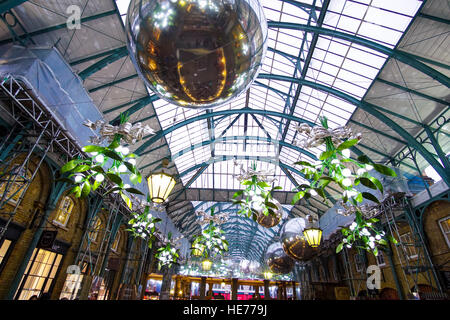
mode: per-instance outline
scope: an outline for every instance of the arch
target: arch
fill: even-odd
[[[446,171],[428,150],[405,130],[394,121],[376,109],[376,106],[367,102],[359,100],[343,92],[327,86],[307,80],[278,75],[268,74],[260,74],[257,78],[268,79],[297,83],[317,90],[331,94],[344,100],[364,110],[384,123],[392,129],[404,139],[407,143],[418,151],[430,165],[434,168],[447,184],[450,184],[450,173]],[[167,134],[179,128],[191,123],[217,116],[226,115],[248,113],[259,114],[265,116],[273,116],[283,118],[301,123],[306,123],[315,127],[315,124],[307,120],[295,116],[273,111],[247,108],[233,110],[225,110],[207,113],[185,120],[157,133],[136,150],[136,154],[142,154],[146,148]]]
[[[294,150],[304,154],[314,160],[318,160],[316,156],[312,153],[306,150],[292,144],[280,140],[272,139],[267,137],[253,136],[224,136],[226,137],[221,137],[211,140],[206,140],[199,143],[186,148],[172,155],[171,159],[172,161],[186,153],[201,147],[219,142],[224,142],[240,140],[250,140],[261,141],[280,145]]]
[[[387,47],[376,42],[350,34],[327,28],[308,25],[285,22],[269,21],[268,24],[269,28],[281,28],[290,29],[334,37],[349,41],[377,51],[394,58],[418,70],[431,77],[445,86],[450,87],[450,78],[423,63],[408,53]]]

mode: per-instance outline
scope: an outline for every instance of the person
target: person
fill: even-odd
[[[30,297],[29,300],[38,300],[38,299],[37,295],[34,295]]]

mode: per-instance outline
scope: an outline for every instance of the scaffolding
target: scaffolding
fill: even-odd
[[[5,75],[0,83],[0,111],[6,122],[12,126],[10,132],[0,142],[0,185],[2,189],[0,196],[0,210],[6,208],[5,204],[9,204],[7,213],[8,221],[0,230],[0,238],[4,236],[18,209],[25,195],[28,188],[38,172],[45,159],[50,157],[51,162],[60,164],[77,157],[84,157],[81,147],[72,136],[57,119],[44,107],[44,103],[29,90],[23,82],[10,75]],[[129,210],[117,194],[110,194],[104,199],[99,195],[105,188],[99,188],[93,196],[96,200],[89,205],[89,217],[75,261],[81,269],[88,256],[91,274],[101,276],[107,260],[107,254],[114,236],[123,218],[129,218]],[[91,240],[89,236],[92,221],[104,203],[110,208],[107,220],[100,243],[100,249],[95,253],[91,251]],[[15,163],[18,157],[24,157],[21,163]],[[32,163],[35,155],[39,155],[39,160]],[[97,255],[94,263],[93,254]],[[84,243],[88,245],[83,251]]]
[[[379,218],[387,233],[399,242],[392,246],[399,265],[403,282],[407,287],[406,292],[409,298],[413,299],[413,293],[420,293],[419,285],[426,285],[430,287],[432,292],[425,295],[430,299],[444,299],[446,296],[439,281],[427,248],[421,228],[414,214],[410,201],[404,192],[396,192],[388,194],[382,202],[367,214],[364,216],[367,218]],[[390,265],[396,275],[397,271],[394,265]],[[402,232],[403,228],[407,230]]]

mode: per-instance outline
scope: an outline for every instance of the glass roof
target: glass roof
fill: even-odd
[[[240,188],[238,181],[231,176],[240,170],[232,161],[237,155],[238,161],[246,166],[252,161],[248,157],[261,157],[265,161],[258,161],[258,168],[265,170],[274,170],[277,182],[286,191],[292,190],[296,183],[305,182],[302,177],[288,168],[279,167],[280,163],[290,166],[301,159],[313,160],[306,155],[285,145],[281,146],[275,142],[280,140],[293,145],[299,136],[295,129],[297,123],[283,119],[251,114],[237,114],[232,116],[215,117],[191,123],[167,134],[166,138],[174,162],[184,185],[195,188],[234,189]],[[303,79],[325,85],[359,99],[363,98],[388,57],[376,51],[348,41],[324,35],[315,36],[305,31],[270,27],[268,37],[268,50],[260,73]],[[326,28],[347,33],[376,42],[387,47],[394,48],[421,5],[421,1],[404,0],[400,1],[382,0],[286,1],[260,0],[268,21],[292,23]],[[162,100],[153,103],[163,130],[190,118],[210,112],[239,109],[246,107],[288,114],[317,124],[319,115],[327,116],[331,127],[341,126],[346,124],[357,107],[333,95],[291,82],[272,79],[257,79],[248,91],[229,104],[210,110],[196,110],[178,107]],[[124,20],[130,0],[117,0],[118,8]],[[311,151],[317,156],[322,152],[322,148],[316,148]],[[215,139],[215,143],[205,143]],[[286,175],[286,169],[292,177]]]

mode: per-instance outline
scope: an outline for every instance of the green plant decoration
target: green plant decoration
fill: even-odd
[[[358,207],[365,199],[375,202],[380,203],[376,196],[369,192],[360,192],[354,188],[360,184],[373,190],[378,190],[383,194],[383,184],[368,172],[373,169],[384,175],[396,177],[395,171],[388,167],[380,164],[371,163],[366,155],[361,155],[356,159],[350,158],[350,148],[356,145],[361,139],[360,135],[353,135],[350,129],[343,127],[333,130],[328,129],[328,122],[326,117],[320,117],[321,127],[312,128],[303,123],[297,130],[301,133],[305,133],[309,137],[300,142],[303,147],[310,147],[324,144],[326,148],[321,154],[317,163],[312,163],[305,161],[301,161],[294,163],[303,167],[300,171],[305,174],[305,178],[311,180],[310,184],[303,184],[296,188],[297,193],[293,196],[292,205],[303,199],[308,199],[312,196],[320,195],[327,204],[326,187],[333,182],[342,190],[341,203],[354,206],[356,218],[353,230],[343,228],[342,233],[346,236],[345,241],[338,246],[338,252],[346,245],[351,246],[357,241],[360,247],[373,252],[376,256],[378,252],[376,245],[385,246],[387,242],[382,233],[377,231],[373,225],[376,219],[365,219]],[[348,140],[342,141],[343,137]]]
[[[229,244],[224,236],[225,232],[218,227],[213,224],[215,223],[211,220],[206,228],[202,232],[200,235],[195,235],[192,244],[191,250],[191,255],[197,257],[201,256],[205,258],[212,257],[219,255],[223,255],[223,253],[228,251]],[[211,216],[214,216],[214,206],[211,209]]]
[[[79,198],[85,198],[92,192],[103,186],[108,185],[108,181],[112,186],[102,195],[105,196],[111,192],[119,193],[122,198],[130,209],[132,209],[132,203],[130,199],[124,192],[143,195],[141,191],[123,182],[122,176],[128,175],[131,183],[137,184],[142,182],[142,176],[136,166],[136,155],[130,152],[128,148],[121,145],[123,134],[114,134],[114,137],[108,146],[104,147],[96,145],[89,145],[82,148],[82,150],[91,156],[85,159],[74,159],[68,162],[61,168],[60,172],[69,176],[60,179],[74,185],[70,192]],[[123,124],[128,120],[126,116],[122,115],[120,123]]]
[[[156,228],[156,224],[162,221],[161,219],[153,217],[150,211],[150,206],[146,205],[142,213],[136,212],[132,213],[132,217],[129,221],[130,228],[125,230],[132,233],[133,237],[137,238],[141,238],[147,241],[149,248],[152,248],[152,244],[156,239],[156,235],[157,231]],[[147,198],[148,203],[150,203],[150,197]]]
[[[360,211],[358,209],[355,213],[355,220],[348,228],[342,227],[341,231],[344,237],[341,243],[336,247],[336,253],[339,253],[344,248],[344,244],[348,248],[356,247],[358,250],[361,249],[371,252],[376,256],[379,254],[378,245],[382,248],[386,247],[388,244],[387,240],[391,241],[392,243],[397,244],[397,240],[391,236],[387,236],[384,231],[380,231],[375,228],[375,224],[380,220],[373,218],[369,219],[365,219]]]
[[[178,265],[178,260],[180,256],[179,253],[179,249],[176,248],[174,243],[170,240],[172,240],[172,234],[170,231],[168,234],[168,240],[162,247],[158,249],[156,255],[155,253],[155,257],[158,261],[158,270],[161,270],[162,267],[166,266],[167,268],[171,268],[173,264]]]
[[[254,162],[248,172],[244,172],[237,177],[241,185],[245,186],[245,189],[237,191],[233,196],[233,204],[239,205],[241,207],[237,214],[246,215],[256,221],[261,213],[266,216],[270,215],[275,216],[277,215],[275,210],[278,210],[278,206],[273,201],[272,193],[276,190],[281,190],[282,188],[278,186],[272,187],[268,182],[268,176],[272,173],[266,172],[260,172],[256,171],[256,163]],[[239,196],[242,199],[238,200]],[[243,171],[242,167],[240,171]]]

